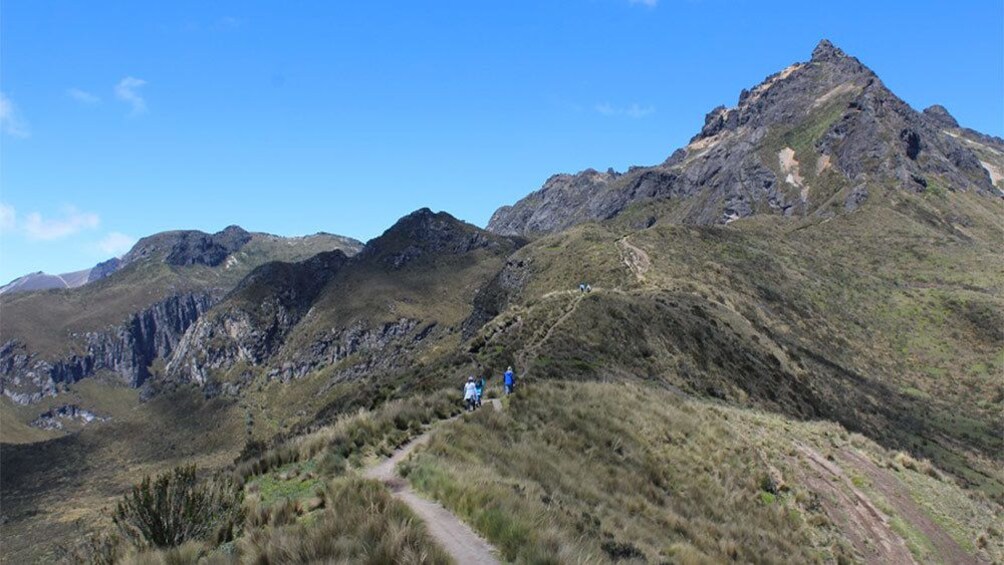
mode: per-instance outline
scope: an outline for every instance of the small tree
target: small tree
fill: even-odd
[[[118,503],[113,516],[114,522],[124,536],[138,546],[174,547],[187,541],[205,539],[212,535],[221,535],[225,538],[231,538],[233,529],[242,519],[242,493],[232,478],[220,476],[208,481],[198,481],[195,466],[176,468],[153,479],[148,476]]]

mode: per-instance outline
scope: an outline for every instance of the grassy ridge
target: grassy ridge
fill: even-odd
[[[1000,406],[1004,393],[999,377],[1004,365],[1004,303],[1001,298],[1004,263],[992,243],[1004,237],[993,211],[1004,213],[1001,201],[974,194],[955,194],[943,199],[892,191],[875,193],[858,212],[837,217],[780,221],[776,218],[753,218],[722,227],[657,226],[634,232],[630,216],[603,226],[587,225],[531,243],[517,254],[536,271],[521,295],[472,340],[471,351],[479,362],[496,373],[527,351],[523,371],[538,377],[598,379],[619,378],[661,380],[695,394],[775,410],[789,415],[835,420],[892,448],[909,450],[1004,501],[1004,480],[998,460],[1004,444],[1000,434]],[[621,237],[648,257],[642,280],[635,277],[616,252]],[[595,281],[595,293],[581,298],[572,290],[579,280]]]
[[[799,423],[778,416],[690,400],[670,391],[647,385],[541,382],[518,393],[503,412],[484,410],[439,432],[426,449],[402,469],[416,488],[436,498],[466,519],[515,562],[607,562],[626,558],[691,563],[736,560],[750,562],[808,562],[863,558],[861,553],[819,498],[830,496],[810,485],[801,447],[835,458],[845,451],[863,455],[888,469],[894,465],[893,454],[830,423]],[[993,524],[1002,517],[999,508],[970,496],[949,480],[931,477],[903,466],[885,472],[919,498],[939,509],[938,520],[973,552],[985,558],[1004,555],[1004,540]],[[977,549],[973,539],[992,539],[992,545]],[[910,528],[910,517],[888,512]]]

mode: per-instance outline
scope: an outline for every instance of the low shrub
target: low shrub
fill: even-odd
[[[113,522],[124,537],[135,546],[174,547],[193,540],[204,540],[214,536],[220,541],[232,539],[235,526],[243,521],[242,491],[230,477],[220,475],[206,481],[199,481],[194,465],[176,468],[153,479],[148,476],[119,502],[113,514]]]

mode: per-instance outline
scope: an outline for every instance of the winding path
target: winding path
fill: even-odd
[[[626,236],[617,241],[617,247],[623,263],[635,276],[638,282],[645,283],[645,274],[651,266],[651,260],[646,251],[630,243],[627,236]]]
[[[383,482],[390,488],[394,496],[409,506],[412,510],[426,525],[430,534],[453,559],[457,564],[499,564],[495,549],[455,515],[438,503],[424,498],[414,491],[406,481],[397,475],[395,467],[415,449],[427,443],[431,436],[431,429],[398,449],[394,453],[391,457],[370,468],[363,473],[365,477]],[[501,402],[493,398],[490,403],[495,410],[501,410]]]
[[[523,368],[523,373],[522,378],[529,376],[530,370],[530,366],[528,360],[530,356],[537,353],[540,349],[552,336],[557,327],[564,323],[577,309],[580,303],[587,294],[576,291],[563,291],[562,294],[577,294],[570,302],[563,313],[551,324],[539,339],[534,339],[532,345],[523,349],[517,356],[517,366]]]

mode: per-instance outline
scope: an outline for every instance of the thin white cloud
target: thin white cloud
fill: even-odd
[[[144,98],[140,94],[138,90],[148,83],[144,80],[133,77],[126,77],[118,82],[114,88],[115,96],[119,99],[129,104],[132,108],[131,115],[138,115],[146,112],[147,106]]]
[[[67,95],[83,105],[93,105],[99,103],[101,98],[91,93],[75,87],[74,88],[70,88],[66,91]]]
[[[629,3],[633,5],[641,5],[649,7],[654,7],[658,4],[658,0],[629,0]]]
[[[635,118],[640,118],[652,114],[656,109],[652,106],[642,107],[636,103],[635,103],[626,108],[625,113],[628,117]]]
[[[239,28],[243,24],[243,20],[237,17],[231,16],[227,16],[220,19],[218,23],[218,26],[224,29],[234,29]]]
[[[608,103],[602,103],[594,106],[594,110],[598,113],[605,116],[624,116],[635,119],[642,118],[654,113],[655,110],[654,106],[642,106],[637,103],[633,103],[629,106],[623,107],[614,106]]]
[[[109,232],[98,242],[97,246],[100,251],[106,255],[116,256],[120,256],[130,250],[137,240],[133,237],[119,232]]]
[[[34,212],[27,215],[19,227],[29,239],[46,241],[60,239],[77,233],[83,230],[97,228],[100,222],[99,216],[93,213],[83,212],[72,206],[67,206],[62,211],[61,217],[52,219],[42,217],[40,213]]]
[[[20,114],[17,108],[14,104],[4,93],[0,92],[0,130],[9,135],[16,137],[29,137],[30,131],[27,123]]]
[[[0,231],[10,231],[14,229],[16,225],[16,209],[11,205],[3,203],[0,203]]]

